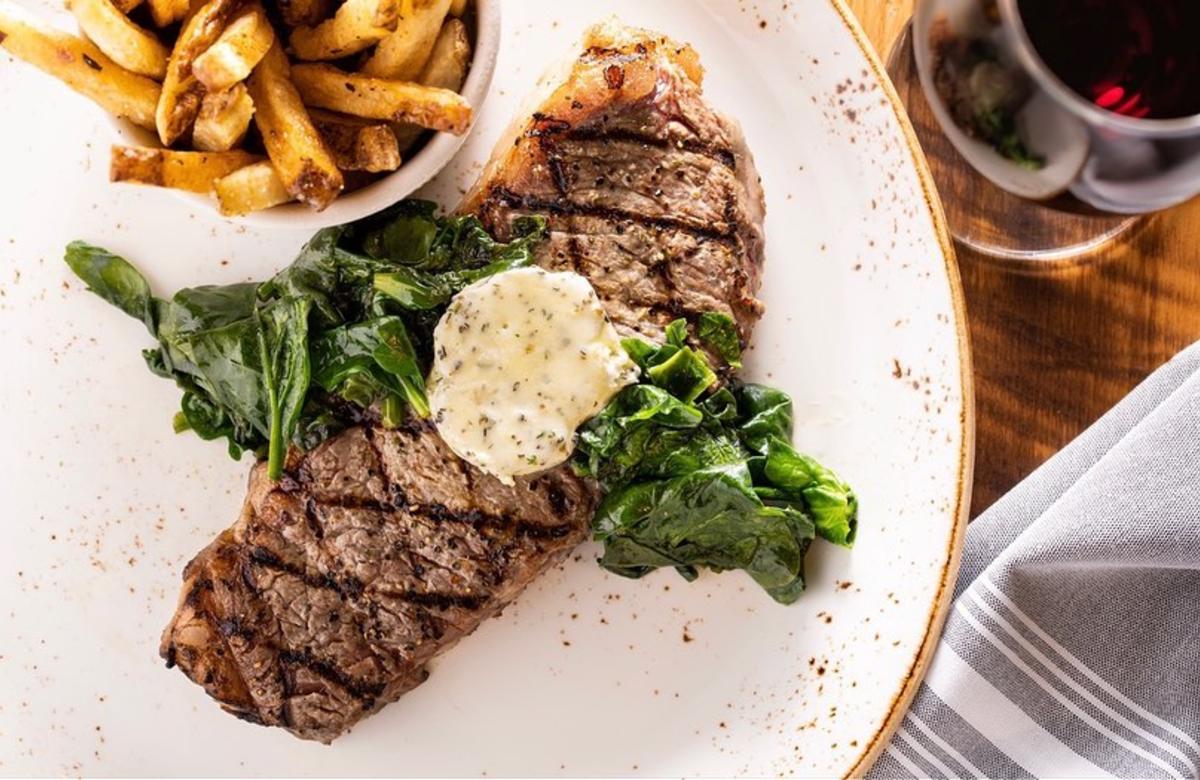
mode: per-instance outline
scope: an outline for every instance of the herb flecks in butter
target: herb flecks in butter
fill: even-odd
[[[440,435],[459,456],[508,483],[516,476],[539,472],[565,461],[573,451],[576,428],[604,407],[614,394],[638,378],[638,368],[621,346],[618,335],[605,316],[595,292],[584,277],[570,272],[552,273],[539,268],[524,268],[498,274],[465,289],[454,298],[435,330],[434,362],[429,381],[429,398]]]

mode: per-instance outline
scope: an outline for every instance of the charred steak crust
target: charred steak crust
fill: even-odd
[[[424,680],[426,663],[512,600],[537,575],[562,558],[586,536],[596,499],[595,489],[564,467],[506,486],[457,459],[430,427],[416,424],[400,430],[366,427],[354,428],[293,460],[285,479],[271,484],[261,465],[252,470],[249,495],[240,520],[188,564],[180,608],[164,634],[161,651],[169,665],[177,665],[234,715],[260,724],[281,726],[304,738],[329,741],[359,720]]]
[[[368,418],[307,453],[292,452],[284,479],[272,483],[261,464],[251,471],[248,495],[239,519],[187,565],[179,607],[163,635],[160,652],[234,715],[254,723],[283,727],[299,737],[327,742],[427,678],[426,664],[513,600],[530,581],[563,558],[588,535],[599,489],[562,466],[506,486],[457,458],[429,425],[417,422],[389,431]],[[762,191],[738,126],[709,109],[701,97],[702,72],[694,51],[653,33],[604,23],[588,31],[583,55],[540,107],[513,126],[460,210],[474,212],[501,238],[521,214],[544,214],[551,230],[536,259],[546,268],[575,270],[589,278],[614,324],[624,333],[656,338],[671,320],[717,310],[733,316],[745,343],[763,309],[755,296],[762,271]]]

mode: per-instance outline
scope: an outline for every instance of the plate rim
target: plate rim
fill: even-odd
[[[930,665],[951,605],[969,514],[975,456],[975,399],[968,323],[962,282],[942,206],[926,161],[907,114],[878,53],[867,36],[860,21],[844,0],[824,0],[840,19],[890,106],[913,165],[924,206],[928,211],[948,283],[958,359],[959,382],[962,404],[958,420],[960,439],[951,532],[944,550],[934,597],[918,611],[926,615],[925,627],[896,691],[890,694],[890,701],[882,720],[843,771],[843,777],[858,777],[868,772],[882,754],[903,719]]]
[[[925,633],[910,665],[901,688],[893,697],[886,716],[842,777],[861,777],[871,769],[900,725],[927,671],[941,636],[941,631],[950,607],[959,568],[966,527],[969,521],[975,457],[975,403],[972,361],[965,298],[953,243],[928,163],[906,111],[877,51],[846,0],[826,0],[839,17],[881,88],[898,124],[914,167],[926,208],[929,212],[949,283],[959,360],[960,383],[963,402],[959,423],[961,436],[953,527],[935,598],[927,618]]]

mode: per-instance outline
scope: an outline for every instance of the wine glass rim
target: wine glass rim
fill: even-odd
[[[1166,137],[1189,135],[1200,129],[1200,113],[1175,118],[1141,118],[1125,116],[1099,107],[1082,97],[1059,78],[1042,58],[1034,46],[1023,23],[1016,0],[998,0],[1002,20],[1011,34],[1020,63],[1043,88],[1060,104],[1090,124],[1122,130],[1129,133],[1145,136]]]

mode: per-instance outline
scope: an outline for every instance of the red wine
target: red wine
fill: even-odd
[[[1200,0],[1018,0],[1022,22],[1036,51],[1049,68],[1075,92],[1103,109],[1128,116],[1143,118],[1174,118],[1200,114]]]

